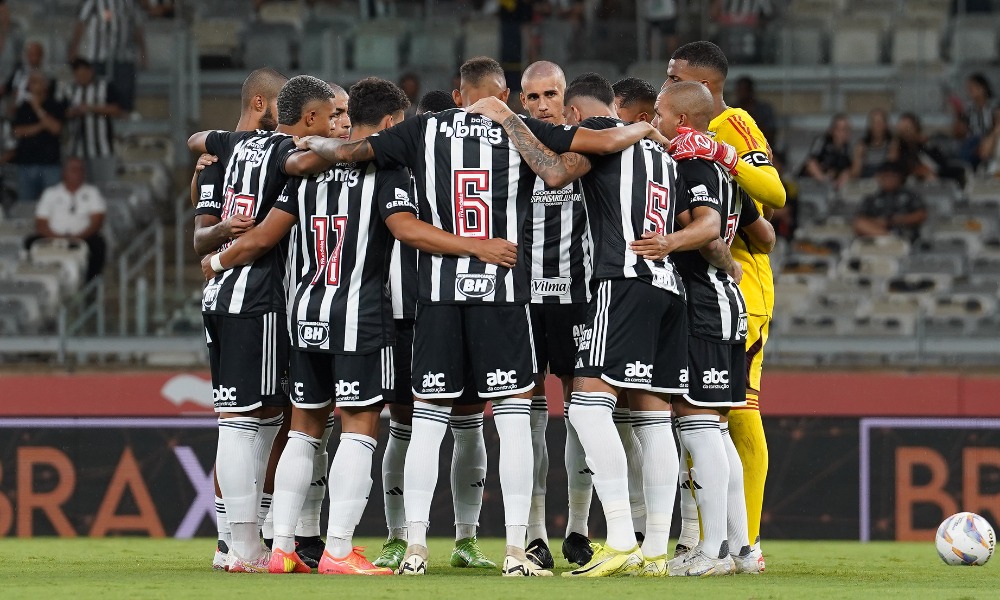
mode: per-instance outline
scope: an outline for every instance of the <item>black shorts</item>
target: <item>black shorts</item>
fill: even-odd
[[[666,394],[682,394],[688,391],[686,376],[688,356],[687,342],[688,338],[687,315],[685,302],[676,295],[636,279],[600,281],[588,311],[587,327],[580,343],[575,372],[575,376],[599,378],[616,387],[646,390]]]
[[[406,406],[413,406],[412,375],[412,366],[414,323],[414,319],[395,319],[396,335],[396,345],[394,349],[394,363],[395,369],[394,388],[386,397],[388,403]],[[483,402],[476,391],[471,369],[467,365],[465,378],[465,390],[462,396],[454,400],[454,405],[461,406],[478,404]]]
[[[481,401],[518,395],[533,389],[536,369],[528,305],[489,305],[419,304],[415,321],[412,372],[412,392],[417,399],[460,399],[466,387],[466,369],[471,368],[472,384]]]
[[[578,344],[586,324],[588,305],[583,303],[559,304],[529,304],[534,339],[536,363],[540,374],[550,373],[560,377],[573,376]]]
[[[214,314],[202,315],[209,352],[215,412],[239,413],[252,411],[264,406],[283,407],[288,404],[288,375],[289,341],[285,316],[276,312],[252,317],[237,317]]]
[[[684,398],[693,405],[708,408],[741,406],[746,403],[745,393],[746,389],[745,347],[743,343],[729,344],[691,336],[688,341],[689,369],[689,390]]]
[[[393,380],[393,347],[386,347],[368,354],[337,354],[321,352],[308,352],[292,348],[290,366],[290,388],[292,404],[298,408],[315,409],[328,406],[333,402],[336,406],[344,408],[371,406],[382,402],[392,390]]]

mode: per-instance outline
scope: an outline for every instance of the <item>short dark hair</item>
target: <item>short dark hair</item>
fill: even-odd
[[[505,73],[502,67],[495,59],[483,56],[479,56],[470,59],[461,65],[460,72],[461,81],[474,86],[478,85],[483,79],[489,76],[497,76],[504,86],[506,84]]]
[[[424,94],[418,103],[417,108],[417,113],[423,113],[427,112],[434,113],[456,108],[458,108],[451,94],[442,90],[434,90]]]
[[[277,97],[278,117],[278,123],[282,125],[295,125],[302,117],[302,113],[306,105],[312,101],[332,99],[335,95],[334,91],[330,85],[318,78],[307,75],[298,75],[287,81],[281,89]]]
[[[395,114],[404,110],[410,106],[409,100],[400,87],[389,81],[376,77],[367,77],[352,85],[349,91],[348,108],[348,115],[353,125],[376,126],[385,116]]]
[[[671,58],[675,60],[686,60],[690,66],[715,70],[724,78],[728,76],[728,60],[720,47],[712,42],[703,40],[688,43],[681,46],[674,52]]]
[[[241,102],[244,107],[248,106],[254,97],[258,95],[268,100],[270,100],[277,97],[284,86],[288,81],[287,77],[274,69],[269,67],[264,67],[251,72],[243,83],[241,90]]]
[[[577,97],[586,97],[595,99],[609,106],[613,104],[615,95],[612,85],[606,78],[599,74],[591,72],[583,74],[574,79],[567,88],[564,97],[564,102],[568,104],[573,99]]]
[[[613,91],[615,97],[621,98],[621,106],[628,107],[638,102],[651,104],[655,104],[658,94],[657,90],[647,81],[636,77],[627,77],[620,80],[613,85]]]
[[[92,69],[94,68],[92,63],[86,59],[81,57],[77,57],[69,63],[72,71],[76,71],[78,69],[83,67]]]
[[[983,73],[975,72],[968,76],[967,80],[973,82],[982,87],[987,98],[993,98],[993,91],[990,82]]]

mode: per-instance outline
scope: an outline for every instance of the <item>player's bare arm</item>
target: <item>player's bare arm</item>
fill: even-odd
[[[216,250],[231,239],[240,237],[254,226],[254,218],[243,214],[234,214],[223,221],[212,215],[195,215],[194,249],[199,256],[203,256]]]
[[[194,174],[193,173],[191,184],[191,200],[192,206],[196,206],[199,198],[199,193],[197,181],[199,175],[204,168],[218,161],[218,157],[207,153],[201,155],[196,163]]]
[[[251,263],[275,246],[291,229],[298,219],[293,215],[281,210],[273,210],[268,212],[267,216],[261,224],[246,235],[240,237],[229,247],[217,255],[213,254],[205,256],[201,261],[203,273],[207,280],[227,269]]]
[[[739,262],[733,259],[729,246],[721,239],[721,238],[717,238],[705,246],[699,249],[699,252],[704,259],[717,268],[729,274],[735,283],[739,284],[742,279],[742,267]]]
[[[306,177],[323,172],[330,169],[335,162],[326,159],[314,152],[310,151],[304,152],[294,152],[288,155],[284,164],[284,170],[288,175],[302,177]]]
[[[630,247],[636,255],[649,260],[661,260],[671,253],[675,252],[699,249],[717,238],[721,225],[721,219],[717,211],[711,208],[703,206],[699,206],[680,214],[677,219],[682,228],[676,232],[666,235],[648,231],[644,231],[642,239],[631,242]]]
[[[752,223],[742,228],[749,238],[749,241],[755,251],[764,254],[770,254],[774,248],[776,243],[776,236],[773,227],[769,221],[762,216]]]
[[[318,156],[331,163],[342,163],[366,161],[375,159],[375,154],[367,139],[348,142],[335,138],[327,138],[316,136],[308,136],[296,139],[296,145],[299,149],[310,150]]]
[[[517,259],[517,245],[503,238],[495,238],[484,240],[457,236],[423,222],[410,213],[398,213],[387,217],[386,223],[395,238],[410,247],[432,254],[462,256],[474,256],[484,262],[508,268],[514,267]]]
[[[208,151],[206,146],[208,135],[213,131],[201,131],[190,136],[188,140],[188,146],[191,151],[201,154],[206,154]]]

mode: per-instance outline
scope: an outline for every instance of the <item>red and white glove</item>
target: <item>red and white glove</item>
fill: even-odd
[[[736,175],[739,158],[734,147],[723,142],[718,142],[703,133],[687,127],[678,127],[677,130],[679,134],[671,140],[669,151],[674,160],[682,160],[694,158],[699,158],[716,162],[724,167],[734,176]]]

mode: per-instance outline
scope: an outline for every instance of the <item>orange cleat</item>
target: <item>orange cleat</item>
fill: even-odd
[[[364,548],[355,546],[350,554],[342,558],[335,558],[328,551],[324,552],[318,567],[318,572],[322,574],[343,575],[392,575],[394,571],[385,567],[378,567],[372,564],[363,554]]]
[[[296,552],[286,553],[279,549],[277,549],[272,552],[268,568],[269,572],[273,574],[302,573],[311,573],[311,569],[303,562]]]

